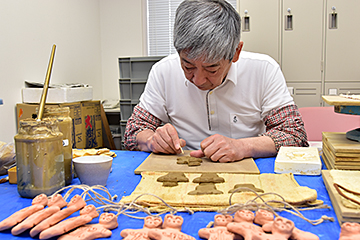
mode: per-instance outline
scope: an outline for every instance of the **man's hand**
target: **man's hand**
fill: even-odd
[[[234,139],[230,138],[217,134],[215,134],[203,140],[200,145],[201,146],[201,150],[194,151],[190,153],[191,156],[196,157],[207,157],[213,161],[223,162],[232,162],[240,160],[246,157],[241,149],[241,143]]]
[[[276,155],[276,150],[274,141],[270,137],[266,136],[255,137],[238,139],[234,139],[230,138],[217,134],[215,134],[203,140],[200,145],[202,150],[191,151],[190,156],[195,157],[207,157],[213,161],[224,162],[232,162],[241,160],[245,158],[251,157],[255,158],[262,157],[268,157]]]
[[[150,151],[155,153],[176,154],[182,153],[180,148],[186,145],[185,140],[179,138],[175,127],[168,123],[161,127],[157,128],[155,132],[149,130],[145,130],[141,132],[137,135],[137,139],[139,146],[140,151]]]

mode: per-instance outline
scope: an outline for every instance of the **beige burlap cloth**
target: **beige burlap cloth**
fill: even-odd
[[[153,211],[160,211],[164,205],[159,198],[163,200],[169,205],[176,208],[188,208],[197,211],[216,211],[230,206],[229,201],[230,195],[229,190],[234,189],[235,184],[253,184],[256,188],[261,189],[266,193],[275,193],[281,195],[283,199],[273,194],[269,194],[262,197],[263,200],[267,201],[271,200],[284,201],[295,206],[314,205],[323,203],[317,200],[317,194],[316,190],[301,186],[296,182],[292,174],[262,174],[258,175],[252,174],[218,174],[218,176],[224,178],[225,182],[215,184],[217,190],[221,191],[223,194],[199,195],[189,195],[188,193],[195,190],[199,183],[193,183],[194,178],[201,177],[200,173],[184,173],[190,182],[179,182],[178,186],[170,187],[163,187],[161,182],[156,181],[159,177],[167,174],[163,172],[143,172],[141,181],[133,192],[128,196],[124,196],[120,201],[127,204],[135,201],[138,204],[152,208]],[[252,192],[237,192],[231,196],[231,204],[244,203],[255,198],[256,194]],[[255,201],[263,202],[260,198]],[[157,196],[148,195],[147,193],[152,194]]]

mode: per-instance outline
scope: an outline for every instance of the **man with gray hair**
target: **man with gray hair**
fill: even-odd
[[[281,146],[308,146],[307,137],[299,111],[287,89],[286,82],[279,66],[273,59],[266,55],[241,51],[244,43],[240,41],[241,25],[240,16],[232,6],[224,0],[185,0],[179,6],[176,12],[174,28],[174,43],[177,53],[164,58],[155,64],[150,71],[144,92],[127,123],[125,135],[125,145],[127,149],[169,154],[179,154],[183,148],[193,150],[190,155],[196,157],[209,157],[212,161],[227,162],[237,161],[249,157],[256,158],[274,156]]]

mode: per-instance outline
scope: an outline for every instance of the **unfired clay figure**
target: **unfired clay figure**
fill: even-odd
[[[161,227],[162,223],[162,219],[159,217],[158,217],[149,216],[144,219],[144,224],[142,229],[126,229],[122,230],[120,234],[121,236],[122,237],[127,240],[149,240],[148,233],[150,229],[159,228]]]
[[[57,212],[62,208],[66,206],[67,204],[60,194],[57,194],[48,200],[48,208],[45,208],[31,215],[14,227],[10,232],[14,235],[18,235],[27,230],[33,227],[45,219]]]
[[[57,212],[41,222],[33,228],[30,232],[30,236],[33,237],[52,226],[64,219],[68,217],[75,212],[86,206],[86,202],[78,195],[75,195],[70,201],[67,206],[67,208],[65,208]]]
[[[44,194],[40,194],[34,198],[32,202],[32,206],[27,207],[16,212],[7,218],[0,222],[0,231],[8,229],[14,226],[22,221],[29,216],[41,210],[46,206],[48,202],[48,197]]]
[[[254,222],[262,226],[262,229],[266,232],[271,232],[274,219],[274,214],[271,212],[263,209],[259,209],[256,213],[255,217]],[[290,239],[295,240],[319,240],[318,236],[312,233],[300,230],[294,226]]]
[[[164,229],[149,229],[148,234],[148,235],[151,239],[162,240],[171,240],[175,239],[190,240],[195,240],[195,238],[186,234],[181,232],[181,228],[183,223],[183,219],[181,216],[177,216],[169,214],[165,216],[164,221],[162,227]]]
[[[109,237],[113,234],[112,233],[109,229],[114,229],[118,226],[117,217],[115,214],[111,213],[102,213],[99,220],[99,224],[91,224],[82,226],[71,232],[67,234],[65,234],[59,237],[58,240],[91,240],[99,238],[104,238]]]
[[[259,233],[264,233],[264,232],[261,227],[258,226],[253,223],[254,219],[254,213],[248,210],[238,210],[235,214],[234,218],[234,222],[232,222],[227,225],[227,229],[232,232],[241,235],[244,239],[245,240],[252,240],[254,235],[255,235]]]
[[[237,238],[239,238],[239,236],[237,236],[233,233],[228,231],[226,225],[227,227],[228,223],[232,222],[232,216],[228,215],[224,215],[220,214],[214,216],[214,227],[212,228],[203,228],[198,231],[198,233],[199,237],[211,240],[233,240]]]
[[[360,225],[359,223],[351,222],[346,222],[341,225],[341,229],[340,236],[339,240],[359,240],[360,238]]]
[[[94,218],[99,216],[99,215],[94,205],[88,205],[81,209],[80,212],[80,216],[76,217],[73,217],[60,222],[44,230],[40,233],[39,239],[46,239],[64,234],[78,227],[90,222]]]

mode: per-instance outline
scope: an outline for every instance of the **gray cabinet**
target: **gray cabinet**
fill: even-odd
[[[357,12],[360,7],[360,1],[354,0],[305,0],[301,1],[291,0],[273,0],[269,1],[253,0],[239,0],[239,12],[243,20],[242,25],[247,19],[249,29],[241,34],[244,42],[244,50],[265,53],[271,56],[279,62],[285,77],[288,86],[296,103],[299,107],[318,106],[325,106],[320,96],[344,93],[350,93],[359,94],[360,90],[360,44],[357,43],[360,38],[360,32],[356,27],[360,22],[360,16]]]

